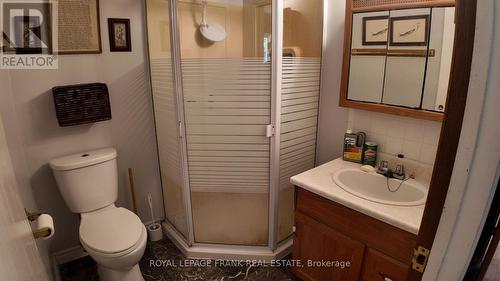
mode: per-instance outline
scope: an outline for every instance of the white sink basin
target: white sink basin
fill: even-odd
[[[332,176],[333,182],[346,191],[358,197],[371,201],[387,205],[404,206],[416,206],[425,204],[427,193],[427,188],[422,184],[412,179],[407,180],[402,183],[398,190],[401,180],[389,179],[388,182],[386,177],[375,173],[369,173],[354,169],[342,169],[335,172]],[[396,192],[389,191],[388,186],[391,190]]]

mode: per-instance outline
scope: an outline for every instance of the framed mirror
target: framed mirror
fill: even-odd
[[[455,8],[453,7],[432,8],[431,26],[429,40],[429,49],[435,50],[434,56],[428,56],[427,63],[425,81],[422,100],[422,109],[440,112],[444,112],[448,89],[453,53],[453,49],[455,30],[455,24],[454,22]]]
[[[348,0],[347,5],[344,50],[344,60],[340,100],[341,106],[438,121],[442,120],[445,107],[452,60],[455,28],[454,21],[454,1],[430,1],[387,5],[386,9],[382,6],[357,8],[355,4],[363,1]]]
[[[428,39],[431,8],[419,9],[391,10],[389,20],[389,34],[390,39],[387,46],[388,52],[384,59],[386,64],[384,84],[382,96],[382,104],[407,107],[409,108],[420,109],[426,66],[426,61],[429,56],[427,52],[428,46]]]
[[[358,13],[352,15],[352,33],[356,35],[351,38],[351,49],[349,75],[348,98],[349,100],[366,102],[381,103],[384,84],[385,67],[386,61],[385,57],[387,52],[388,26],[389,11],[376,12]]]

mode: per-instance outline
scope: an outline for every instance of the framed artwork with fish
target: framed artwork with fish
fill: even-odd
[[[362,45],[386,45],[388,36],[388,16],[375,16],[373,17],[364,17],[362,23]]]
[[[390,46],[426,46],[428,42],[429,32],[429,15],[417,15],[413,16],[396,17],[390,18]]]

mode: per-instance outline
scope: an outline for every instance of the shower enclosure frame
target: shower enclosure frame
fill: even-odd
[[[188,151],[186,139],[186,132],[183,99],[183,89],[178,12],[178,0],[167,0],[169,8],[170,41],[172,53],[171,59],[173,72],[173,80],[174,98],[176,103],[178,128],[183,180],[182,187],[182,195],[184,210],[186,217],[187,231],[186,238],[166,219],[162,224],[164,232],[181,250],[188,258],[229,259],[255,259],[267,261],[284,257],[290,253],[293,242],[293,234],[278,243],[278,217],[280,149],[281,100],[282,96],[282,73],[283,25],[283,14],[284,0],[272,0],[272,54],[271,83],[271,124],[268,125],[267,132],[270,132],[270,161],[268,227],[268,241],[267,246],[260,246],[223,244],[203,243],[195,242],[188,163]],[[323,0],[323,30],[321,51],[325,53],[326,41],[328,0]],[[321,55],[320,80],[320,86],[322,80],[323,60]],[[318,127],[315,135],[319,133]],[[317,137],[316,139],[316,151],[317,149]]]

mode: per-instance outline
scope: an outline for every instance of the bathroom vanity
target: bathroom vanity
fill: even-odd
[[[388,198],[385,202],[372,196],[369,192],[362,194],[359,189],[357,194],[335,182],[340,174],[359,170],[360,165],[337,159],[293,177],[290,181],[297,186],[297,199],[295,217],[295,236],[293,250],[293,259],[301,261],[301,265],[293,268],[294,272],[304,280],[406,280],[407,273],[410,268],[418,231],[423,212],[426,194],[425,184],[412,180],[395,193],[406,193],[399,197]],[[373,184],[366,184],[365,190],[384,188],[379,180],[382,176],[375,173],[367,173],[360,171],[370,177]],[[359,175],[355,176],[363,183],[363,177]],[[420,196],[424,196],[424,201],[418,200]],[[382,189],[375,193],[383,194]],[[346,184],[353,186],[355,182]]]

